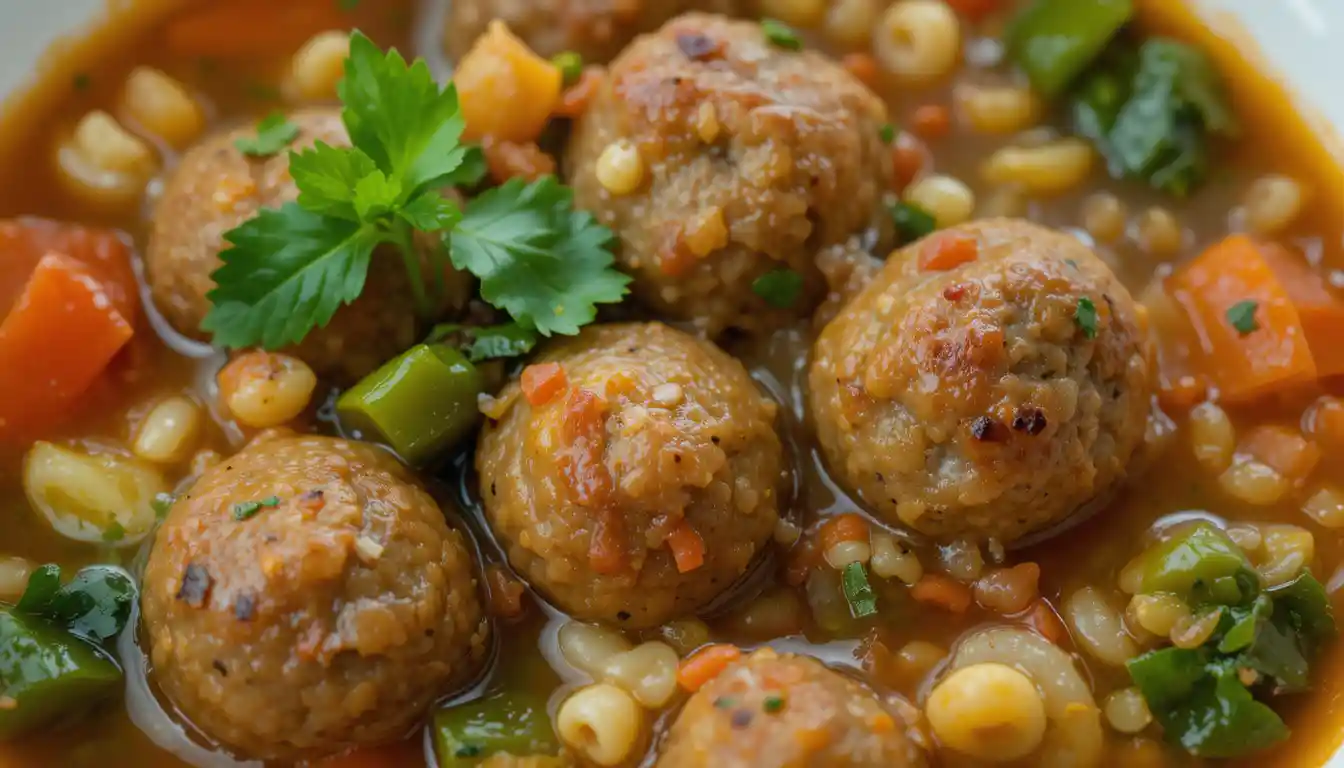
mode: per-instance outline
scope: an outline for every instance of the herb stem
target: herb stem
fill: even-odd
[[[415,248],[413,230],[409,224],[399,219],[393,219],[387,229],[387,235],[391,242],[395,244],[400,252],[412,290],[418,314],[425,319],[431,319],[434,313],[430,298],[426,290],[420,258]]]

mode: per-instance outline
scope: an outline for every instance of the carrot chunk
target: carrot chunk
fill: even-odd
[[[1284,286],[1269,265],[1260,246],[1247,236],[1235,235],[1210,248],[1170,278],[1168,290],[1188,316],[1198,343],[1198,362],[1218,388],[1224,401],[1243,403],[1301,387],[1315,380],[1317,370],[1297,308]]]
[[[933,235],[920,247],[919,266],[922,271],[947,271],[978,258],[978,241],[974,237],[964,234],[948,232]]]
[[[1344,344],[1340,343],[1340,329],[1344,329],[1344,302],[1333,294],[1322,277],[1300,258],[1283,247],[1270,243],[1261,243],[1261,252],[1270,268],[1281,284],[1297,311],[1319,376],[1323,377],[1344,374]]]
[[[685,573],[692,571],[702,566],[705,560],[705,544],[699,533],[693,528],[689,522],[683,519],[668,535],[666,541],[672,553],[678,572]]]
[[[827,551],[837,544],[850,541],[867,541],[870,535],[868,522],[860,515],[853,513],[843,513],[828,520],[820,529],[818,534],[822,552]]]
[[[694,692],[713,679],[741,657],[742,653],[738,647],[730,644],[715,644],[707,646],[684,660],[679,666],[677,672],[677,682],[687,692]]]
[[[948,577],[936,574],[926,574],[911,587],[911,595],[916,601],[943,608],[953,613],[960,614],[965,613],[971,605],[973,596],[969,587]]]
[[[552,400],[567,387],[567,378],[563,369],[558,363],[549,362],[529,365],[522,372],[520,379],[521,389],[529,404],[536,406],[544,405]]]

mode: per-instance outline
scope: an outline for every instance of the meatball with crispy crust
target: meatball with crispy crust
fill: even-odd
[[[730,328],[753,332],[769,330],[810,311],[825,294],[824,282],[814,262],[821,250],[866,232],[878,237],[891,226],[881,204],[892,177],[889,149],[880,139],[887,109],[878,97],[838,64],[817,52],[788,50],[767,41],[758,22],[737,22],[710,15],[690,14],[670,21],[656,33],[637,39],[611,66],[609,76],[574,128],[563,164],[578,207],[591,211],[619,236],[618,265],[634,277],[633,294],[662,316],[691,321],[700,333],[713,337]],[[633,190],[611,189],[603,158],[610,147],[614,156],[638,152],[639,183]],[[797,297],[756,282],[768,273],[785,271],[800,286]]]
[[[713,345],[658,323],[589,326],[579,336],[554,343],[522,373],[529,395],[515,381],[502,392],[503,413],[490,409],[475,458],[486,516],[514,568],[556,606],[578,619],[607,621],[627,628],[645,628],[704,608],[748,571],[770,539],[778,518],[783,475],[782,447],[773,427],[777,405],[763,395],[741,364]]]
[[[488,634],[467,541],[447,524],[437,504],[390,454],[372,445],[323,437],[278,437],[257,442],[205,473],[173,506],[156,536],[143,579],[141,605],[153,677],[178,711],[197,729],[242,757],[290,761],[405,738],[436,700],[472,678],[486,657]]]
[[[260,209],[277,207],[297,199],[298,189],[289,173],[288,150],[261,157],[245,155],[235,144],[241,138],[256,138],[256,129],[250,126],[213,134],[188,150],[170,176],[154,211],[145,258],[146,271],[155,305],[179,333],[208,341],[200,327],[211,306],[206,294],[214,288],[213,273],[222,265],[218,254],[227,247],[223,235],[257,214]],[[315,329],[291,351],[321,374],[344,384],[356,380],[422,338],[428,318],[418,317],[410,283],[400,256],[380,250],[372,261],[363,293],[355,302],[338,310],[326,327]],[[301,130],[290,148],[301,149],[318,141],[341,147],[349,143],[338,109],[308,109],[291,114],[288,119]],[[445,315],[466,305],[472,285],[469,275],[447,269],[436,312]]]
[[[659,25],[683,12],[698,10],[731,15],[738,12],[744,0],[453,0],[449,10],[449,22],[446,29],[448,53],[456,59],[464,55],[495,19],[501,20],[534,51],[543,56],[550,57],[569,51],[578,53],[586,63],[607,63],[637,35],[655,30]]]
[[[1078,239],[1019,220],[986,220],[940,232],[892,255],[880,273],[827,325],[815,343],[809,375],[811,417],[831,473],[887,521],[934,537],[1012,540],[1057,526],[1093,501],[1104,499],[1116,489],[1143,438],[1151,408],[1154,367],[1143,314],[1110,269]]]
[[[779,654],[767,647],[728,667],[691,697],[672,725],[656,765],[660,768],[790,768],[794,766],[816,766],[862,768],[923,768],[927,759],[908,734],[911,724],[906,717],[914,709],[898,699],[882,697],[855,680],[807,656]]]

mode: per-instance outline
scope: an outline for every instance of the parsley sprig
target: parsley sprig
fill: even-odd
[[[229,246],[221,255],[222,266],[212,275],[217,287],[207,295],[213,305],[202,325],[221,346],[277,348],[300,341],[314,328],[326,325],[341,306],[353,302],[362,293],[370,265],[385,243],[401,256],[419,313],[431,317],[439,281],[426,281],[426,274],[441,275],[449,264],[478,276],[484,300],[508,312],[519,326],[544,335],[573,334],[596,316],[595,304],[621,301],[629,279],[612,269],[611,232],[586,212],[574,211],[572,192],[549,177],[529,184],[517,179],[480,195],[464,210],[441,190],[478,183],[486,170],[479,150],[461,142],[464,126],[454,86],[439,86],[423,59],[408,63],[395,49],[385,53],[363,34],[354,32],[339,94],[351,147],[336,147],[320,142],[302,151],[289,151],[290,172],[299,191],[298,201],[262,211],[223,236]],[[427,269],[414,241],[416,231],[438,234],[438,246],[429,249]]]

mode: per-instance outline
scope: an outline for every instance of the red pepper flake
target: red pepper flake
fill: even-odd
[[[212,579],[205,567],[194,563],[188,563],[185,569],[179,590],[176,595],[177,599],[182,600],[194,608],[200,608],[207,602],[212,585]]]
[[[957,283],[946,287],[943,292],[943,296],[946,300],[954,302],[958,301],[964,297],[968,289],[965,283]]]
[[[966,263],[974,261],[978,258],[978,240],[970,235],[954,232],[946,232],[936,234],[928,238],[921,247],[918,264],[922,271],[947,271]]]
[[[544,405],[552,400],[566,388],[567,380],[564,370],[558,363],[549,362],[529,365],[521,373],[521,389],[529,404],[536,406]]]

